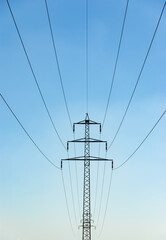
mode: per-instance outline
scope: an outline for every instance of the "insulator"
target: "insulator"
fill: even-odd
[[[100,125],[100,134],[101,132],[101,123]]]
[[[75,124],[73,124],[73,134],[75,131]]]
[[[69,143],[67,141],[67,152],[69,149]]]
[[[61,161],[61,170],[62,168],[62,159]]]
[[[107,141],[106,143],[106,152],[107,150]]]
[[[112,162],[112,170],[113,168],[113,160]]]

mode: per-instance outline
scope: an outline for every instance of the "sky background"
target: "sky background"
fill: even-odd
[[[64,195],[61,176],[61,172],[50,165],[37,150],[27,137],[0,98],[0,240],[46,240],[81,239],[82,229],[78,230],[80,220],[77,195],[75,164],[71,163],[71,170],[77,222],[75,222],[69,177],[68,164],[63,163],[63,171],[72,223],[77,237],[73,237],[69,222]],[[166,193],[165,189],[166,177],[166,163],[165,159],[166,151],[166,121],[164,117],[160,123],[141,148],[128,163],[118,170],[113,172],[112,184],[106,219],[102,235],[99,237],[107,196],[111,167],[108,162],[106,169],[102,206],[98,224],[97,221],[104,164],[100,163],[99,170],[98,194],[96,200],[96,211],[94,212],[97,167],[97,163],[92,163],[91,170],[91,182],[92,216],[96,230],[92,230],[92,239],[107,240],[105,239],[122,240],[141,239],[166,240]],[[38,92],[5,0],[0,0],[0,91],[31,136],[46,154],[59,166],[61,158],[66,158],[67,155],[53,130]],[[124,161],[135,149],[153,126],[165,109],[166,103],[166,83],[165,79],[166,71],[166,27],[166,10],[165,10],[141,78],[126,118],[117,138],[106,157],[113,158],[115,167]],[[159,17],[164,4],[164,0],[130,0],[123,38],[112,95],[102,136],[102,140],[107,140],[109,145],[117,129],[139,73]],[[59,133],[66,145],[66,140],[72,140],[73,136],[67,116],[51,40],[44,1],[34,0],[14,1],[9,1],[13,11],[29,56],[42,91]],[[48,4],[63,81],[72,122],[76,122],[84,119],[86,111],[85,48],[85,1],[48,0]],[[89,115],[92,120],[102,123],[108,96],[117,50],[126,2],[121,0],[89,0]],[[83,163],[77,163],[80,205],[82,205],[83,179]],[[82,137],[84,133],[83,127],[76,127],[76,138]],[[91,131],[91,137],[99,138],[98,128],[94,127]],[[83,146],[76,147],[77,155],[83,155]],[[98,145],[92,148],[92,155],[98,155]],[[74,154],[72,144],[69,153],[71,158]],[[104,146],[100,155],[105,156]]]

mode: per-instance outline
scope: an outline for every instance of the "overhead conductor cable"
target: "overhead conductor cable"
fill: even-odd
[[[8,7],[10,11],[13,21],[19,37],[22,46],[28,62],[30,68],[34,79],[38,90],[42,100],[47,113],[49,118],[51,122],[55,132],[59,139],[63,147],[66,149],[64,144],[56,128],[53,120],[49,111],[43,95],[41,90],[37,79],[35,74],[29,57],[27,52],[22,38],[18,27],[13,13],[10,5],[8,0],[6,0],[7,2]]]
[[[52,27],[50,16],[48,7],[47,0],[45,0],[45,3],[47,15],[48,19],[49,25],[51,36],[52,41],[53,45],[54,52],[56,60],[58,71],[59,76],[62,90],[65,103],[66,109],[68,116],[71,127],[72,129],[72,124],[71,117],[70,115],[68,106],[65,92],[63,83],[62,76],[60,68],[60,66],[59,62],[56,48],[55,43],[53,32]]]
[[[68,117],[71,128],[73,129],[72,124],[71,118],[68,106],[65,92],[63,82],[62,76],[60,68],[59,59],[58,61],[58,56],[55,43],[51,21],[48,5],[47,0],[45,0],[45,3],[48,20],[49,26],[52,41],[54,53],[57,65],[59,77],[61,86],[64,99],[65,104]],[[78,177],[77,166],[75,162],[75,169],[76,173],[77,185],[78,185]],[[79,211],[80,213],[80,204],[79,199],[78,186],[77,187],[77,195],[78,201]],[[70,178],[71,186],[71,191],[72,189],[72,177],[71,177]],[[76,155],[76,150],[75,145],[74,143],[74,147],[75,157]],[[73,192],[72,193],[73,203],[75,207],[74,201]],[[70,166],[69,167],[69,171],[70,177],[71,175],[71,173]],[[75,136],[73,132],[73,136],[75,139]],[[75,213],[75,208],[74,211]],[[76,218],[76,213],[75,216]],[[70,165],[70,163],[68,164]]]
[[[89,103],[89,54],[88,56],[89,52],[88,37],[89,37],[88,34],[88,10],[89,12],[88,5],[88,0],[86,0],[86,103],[87,107],[86,105],[87,113],[88,113],[89,106],[88,101]]]
[[[121,164],[117,167],[113,168],[113,171],[112,171],[111,172],[109,184],[109,188],[107,196],[106,205],[104,213],[104,215],[101,228],[100,232],[98,236],[99,238],[101,235],[103,230],[106,217],[106,216],[108,205],[110,195],[110,191],[112,183],[112,177],[114,169],[115,170],[119,169],[120,168],[130,160],[133,156],[139,149],[144,143],[156,127],[164,116],[166,112],[166,110],[165,110],[157,121],[149,132],[138,146],[128,158]]]
[[[106,202],[106,206],[104,211],[104,215],[102,223],[100,232],[99,233],[98,237],[100,237],[103,231],[104,225],[105,223],[107,210],[109,201],[111,188],[112,184],[113,170],[111,167],[111,172],[110,176],[109,185],[107,197]]]
[[[138,77],[133,90],[127,106],[121,121],[117,130],[114,137],[109,146],[108,149],[109,150],[114,142],[120,130],[125,118],[129,108],[134,95],[138,84],[140,79],[146,62],[150,51],[155,37],[157,31],[163,14],[166,4],[166,2],[165,2],[161,13],[156,27],[151,41],[147,52],[142,66]]]
[[[121,47],[122,41],[124,30],[127,14],[129,2],[129,0],[127,0],[126,5],[123,21],[121,31],[119,42],[116,58],[115,62],[114,69],[112,77],[110,89],[107,103],[105,112],[102,125],[102,129],[103,129],[107,114],[108,110],[108,108],[112,92],[113,86],[114,81],[116,73],[118,61]],[[98,177],[99,171],[99,162],[98,165],[97,170],[97,174],[96,187],[95,206],[94,210],[96,208],[97,194]],[[98,218],[99,220],[99,215]],[[104,179],[104,176],[103,177]],[[95,210],[94,211],[95,213]]]
[[[71,230],[72,231],[74,238],[75,236],[75,232],[74,232],[72,223],[70,214],[68,202],[67,198],[67,194],[65,186],[64,178],[63,173],[63,171],[61,171],[62,181],[63,187],[65,198],[67,209],[68,216],[70,224]]]
[[[121,45],[123,36],[124,29],[126,20],[127,13],[129,2],[129,0],[127,0],[125,12],[122,26],[120,38],[119,42],[118,49],[116,57],[115,66],[114,64],[114,69],[112,77],[111,84],[109,92],[109,94],[108,98],[105,112],[102,125],[102,129],[103,129],[107,114],[108,110],[108,106],[109,106],[110,99],[112,92],[114,82],[117,66],[119,57]]]
[[[124,164],[128,162],[139,149],[144,143],[149,136],[153,131],[160,121],[164,116],[166,112],[166,110],[165,110],[155,124],[146,136],[138,146],[128,158],[121,164],[117,167],[114,168],[114,170],[116,170],[123,166]]]
[[[38,150],[51,165],[60,170],[61,168],[54,164],[43,152],[32,138],[25,128],[20,121],[14,112],[8,104],[6,100],[4,98],[0,92],[0,96],[3,101],[6,105],[8,109],[12,114],[23,130],[24,132],[35,146]]]

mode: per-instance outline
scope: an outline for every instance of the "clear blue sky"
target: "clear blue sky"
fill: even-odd
[[[74,239],[70,227],[65,202],[60,172],[51,166],[42,156],[32,144],[1,100],[0,101],[0,240],[53,240]],[[144,239],[159,240],[166,240],[165,224],[166,220],[166,194],[165,190],[166,174],[166,163],[165,159],[166,151],[166,121],[164,117],[155,130],[142,147],[126,165],[114,173],[113,177],[111,193],[104,230],[100,238],[96,238],[100,231],[108,188],[110,169],[108,165],[106,173],[101,215],[97,229],[93,231],[93,239],[134,240]],[[60,167],[60,158],[65,158],[66,154],[52,128],[36,87],[5,0],[0,0],[0,91],[28,131],[44,152]],[[108,157],[114,159],[115,167],[125,160],[132,152],[152,127],[165,109],[166,103],[166,83],[165,79],[166,71],[166,10],[165,10],[142,75],[131,105],[121,130],[112,148],[108,153]],[[138,75],[164,3],[164,0],[130,0],[124,33],[113,91],[102,137],[109,144],[115,133],[128,101]],[[42,91],[58,130],[64,142],[73,138],[67,116],[51,41],[44,1],[35,0],[23,1],[19,0],[15,1],[10,0],[10,3]],[[72,121],[76,122],[84,119],[86,111],[85,50],[85,1],[48,0],[48,3],[64,86]],[[89,115],[92,120],[102,122],[115,61],[122,22],[124,14],[126,1],[89,0]],[[81,233],[74,220],[67,162],[64,166],[64,174],[72,222],[77,235],[76,239],[80,239]],[[92,177],[91,181],[92,201],[92,219],[93,215],[97,164],[92,164]],[[75,166],[72,162],[71,167],[77,220],[79,220],[76,185]],[[80,201],[82,198],[83,165],[78,163]],[[101,193],[101,186],[103,170],[102,162],[100,166],[98,192]],[[77,128],[76,137],[81,137],[84,131]],[[98,155],[98,146],[92,149],[94,154]],[[97,129],[90,132],[98,138]],[[77,154],[81,155],[81,148],[77,148]],[[98,210],[100,198],[98,194],[97,205]],[[73,147],[69,155],[73,157]],[[100,152],[104,155],[104,149]]]

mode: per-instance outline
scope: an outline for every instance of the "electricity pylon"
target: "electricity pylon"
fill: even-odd
[[[90,156],[90,143],[105,143],[106,145],[106,152],[107,150],[107,141],[97,140],[99,139],[90,138],[90,125],[100,125],[100,134],[101,132],[101,123],[98,123],[93,121],[89,119],[88,112],[84,120],[73,124],[73,132],[75,132],[75,126],[76,124],[81,125],[85,125],[85,137],[80,139],[77,139],[70,141],[67,142],[67,151],[69,148],[69,144],[70,142],[79,143],[84,143],[84,156],[75,157],[71,158],[63,159],[61,161],[61,169],[62,167],[62,161],[83,161],[84,163],[84,175],[83,196],[83,216],[82,225],[81,225],[83,229],[82,234],[82,240],[91,240],[91,230],[92,226],[91,221],[92,223],[91,216],[91,208],[90,187],[90,162],[93,161],[111,161],[112,163],[112,169],[113,167],[113,160],[111,159],[107,159],[98,157]]]

